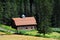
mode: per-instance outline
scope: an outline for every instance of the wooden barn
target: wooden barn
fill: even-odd
[[[13,20],[14,29],[15,28],[18,30],[32,30],[36,29],[36,25],[37,25],[36,21],[34,17],[26,17],[24,18],[12,18]]]

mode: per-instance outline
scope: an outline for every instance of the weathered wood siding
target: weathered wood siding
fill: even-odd
[[[17,30],[32,30],[36,29],[36,26],[19,26],[18,25]]]

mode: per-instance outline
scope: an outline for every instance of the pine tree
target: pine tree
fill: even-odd
[[[38,24],[38,31],[39,33],[43,33],[45,36],[45,34],[50,32],[51,19],[52,11],[53,11],[52,0],[36,0],[36,4],[37,2],[36,7],[37,7],[36,10],[36,15],[37,13],[36,18],[38,15],[38,20],[37,18]],[[37,4],[38,4],[38,5],[37,6]],[[37,12],[37,10],[38,10],[38,11]]]

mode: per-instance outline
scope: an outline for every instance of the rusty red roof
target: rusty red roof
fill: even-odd
[[[36,25],[37,24],[35,18],[33,17],[26,17],[24,18],[12,18],[15,23],[16,26],[25,25]]]

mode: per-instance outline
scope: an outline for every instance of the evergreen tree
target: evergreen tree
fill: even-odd
[[[37,8],[36,8],[36,13],[37,14],[36,17],[38,16],[37,22],[38,21],[38,31],[39,33],[43,33],[45,35],[45,34],[50,32],[50,25],[51,25],[51,15],[52,15],[53,7],[52,7],[52,0],[40,0],[38,1],[38,0],[36,0],[37,3],[36,6]],[[38,5],[37,5],[38,4]],[[38,10],[38,11],[37,11]]]

